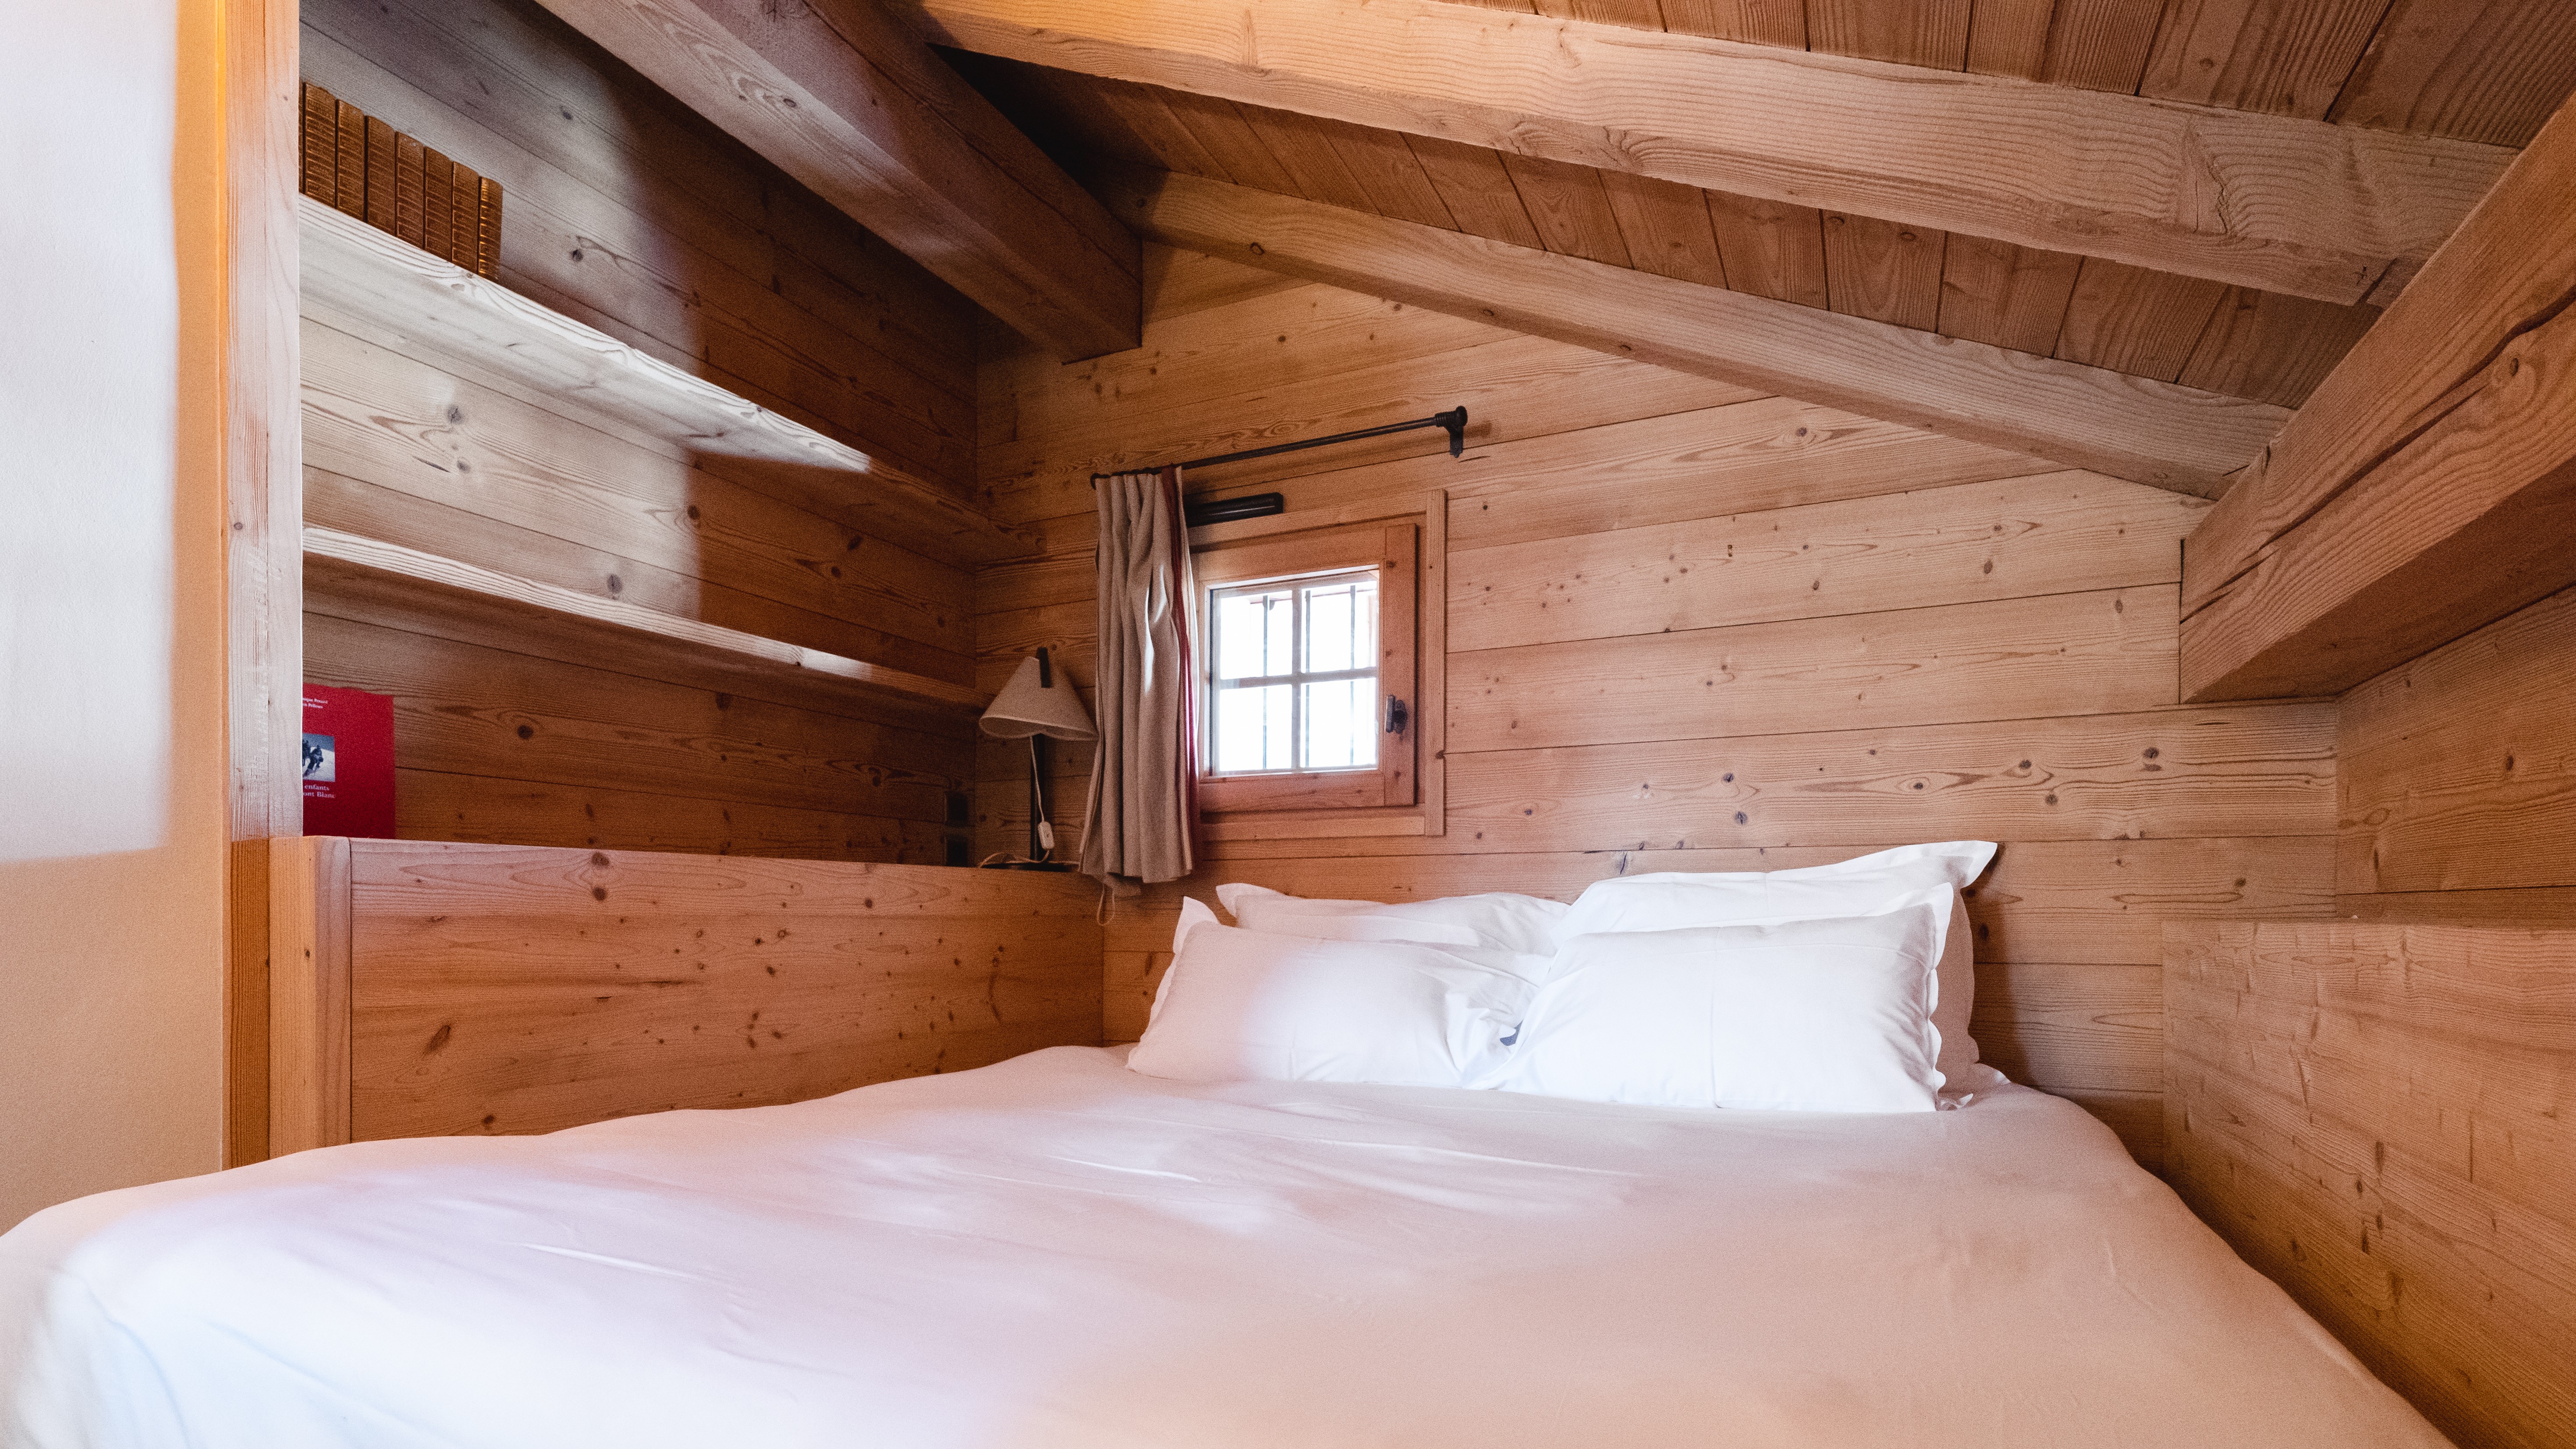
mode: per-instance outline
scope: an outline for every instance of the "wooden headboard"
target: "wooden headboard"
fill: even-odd
[[[2300,922],[2169,924],[2166,929],[2167,1178],[2195,1211],[2463,1446],[2576,1445],[2576,931],[2445,924]]]
[[[306,836],[267,842],[266,1133],[263,1156],[353,1140],[467,1133],[533,1133],[668,1108],[753,1106],[800,1100],[884,1080],[982,1066],[1038,1047],[1100,1041],[1100,940],[1094,883],[1061,875],[933,867]],[[249,1056],[253,1014],[235,983],[236,1073]]]

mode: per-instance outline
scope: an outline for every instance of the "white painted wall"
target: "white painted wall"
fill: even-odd
[[[10,43],[0,47],[0,278],[0,1229],[45,1205],[97,1190],[214,1169],[220,1164],[222,905],[225,811],[220,345],[221,137],[218,0],[21,0],[6,7]]]

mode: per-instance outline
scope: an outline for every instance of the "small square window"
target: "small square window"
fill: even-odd
[[[1375,770],[1378,763],[1378,577],[1372,570],[1210,589],[1206,621],[1213,707],[1207,712],[1206,773],[1211,776],[1302,771]]]
[[[1409,519],[1308,531],[1203,548],[1192,556],[1199,589],[1195,621],[1201,664],[1200,801],[1212,812],[1409,806],[1415,803],[1415,741],[1410,712],[1414,684],[1420,523]]]

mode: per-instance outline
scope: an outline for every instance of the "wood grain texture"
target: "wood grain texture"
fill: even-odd
[[[1829,296],[1823,247],[1821,214],[1817,209],[1709,189],[1703,193],[1726,270],[1727,285],[1734,290],[1820,309],[1828,306]]]
[[[972,768],[972,750],[962,732],[934,732],[828,710],[829,699],[793,698],[784,703],[707,687],[719,681],[655,679],[649,661],[622,673],[593,649],[563,648],[574,660],[543,657],[550,641],[499,630],[484,632],[470,616],[405,608],[369,609],[364,600],[317,589],[307,623],[313,681],[394,696],[399,767],[588,789],[600,788],[929,822],[945,818],[947,791],[961,787]]]
[[[1725,287],[1727,278],[1717,239],[1710,222],[1705,194],[1700,189],[1628,173],[1599,173],[1634,268],[1704,285]]]
[[[2515,147],[2526,146],[2576,86],[2576,11],[2562,5],[2513,3],[2509,0],[2398,0],[2389,9],[2364,56],[2335,101],[2330,118],[2341,123],[2456,137]]]
[[[1532,749],[1561,745],[1830,729],[1866,724],[1927,723],[2151,709],[2170,702],[2169,662],[2174,645],[2174,590],[2146,587],[1912,610],[1487,650],[1452,659],[1451,750]]]
[[[388,841],[338,841],[347,948],[341,1130],[358,1140],[460,1133],[540,1132],[642,1112],[797,1101],[877,1081],[986,1064],[1039,1046],[1097,1041],[1100,940],[1088,887],[1056,877],[929,868]]]
[[[660,0],[634,5],[603,0],[547,0],[548,8],[989,310],[1069,358],[1132,346],[1140,307],[1135,245],[1085,192],[906,29],[863,0],[825,0],[786,12],[745,0]]]
[[[1460,551],[1453,560],[1450,604],[1452,646],[1460,651],[1622,636],[2173,582],[2179,573],[2177,546],[2205,506],[2192,499],[2091,474],[2056,473],[1877,497]]]
[[[2576,311],[2562,311],[2543,325],[2505,340],[2501,356],[2462,387],[2440,417],[2327,502],[2188,617],[2182,687],[2190,699],[2334,693],[2576,582],[2576,563],[2564,543],[2576,530]]]
[[[1453,547],[1474,550],[1710,519],[1948,486],[2062,472],[2035,458],[1787,398],[1758,399],[1566,430],[1543,437],[1472,450],[1451,468],[1407,468],[1412,477],[1434,470],[1447,474]],[[1390,486],[1384,470],[1353,470],[1355,485]],[[1343,489],[1321,480],[1307,486],[1308,497]]]
[[[1188,177],[1123,177],[1114,187],[1119,212],[1152,237],[1283,271],[1729,381],[1802,397],[2183,491],[2208,491],[2251,456],[2287,416],[2282,410],[1853,317],[1838,317],[1760,298],[1277,197]]]
[[[762,676],[783,673],[805,681],[818,676],[848,688],[859,710],[883,694],[978,713],[991,699],[976,689],[773,640],[616,600],[526,579],[412,549],[322,528],[306,529],[306,587],[319,594],[364,592],[390,606],[438,612],[462,606],[515,617],[525,632],[570,635],[562,649],[597,649],[601,657],[624,658],[632,668],[634,655],[666,654],[759,692]]]
[[[2562,593],[2357,686],[2344,699],[2337,745],[2346,770],[2340,792],[2337,888],[2340,894],[2470,892],[2576,885],[2576,666],[2576,593]]]
[[[1867,844],[1886,839],[2133,839],[2151,837],[2320,836],[2334,809],[2336,770],[2331,707],[2296,705],[2120,714],[1574,746],[1494,753],[1452,753],[1449,822],[1460,851],[1673,850]]]
[[[1504,166],[1546,250],[1560,255],[1581,258],[1614,267],[1626,268],[1633,264],[1600,174],[1591,168],[1542,157],[1503,152]]]
[[[547,409],[543,394],[497,390],[317,324],[307,324],[304,392],[309,521],[597,594],[938,677],[962,678],[958,664],[971,643],[962,603],[968,573],[746,485]]]
[[[1804,8],[1800,0],[1659,0],[1663,28],[1672,32],[1806,50],[1808,34]]]
[[[1427,324],[1456,320],[1412,307],[1386,313],[1354,343],[1346,368],[1331,368],[1329,349],[1316,356],[1284,350],[1258,388],[1263,408],[1257,416],[1226,408],[1227,393],[1203,398],[1178,387],[1171,406],[1147,412],[1109,400],[1085,377],[1060,390],[1052,376],[1006,376],[997,367],[989,396],[1051,417],[1020,418],[1009,436],[982,449],[991,510],[1017,527],[1090,513],[1089,472],[1123,469],[1384,423],[1464,404],[1470,411],[1469,453],[1577,428],[1666,415],[1766,396],[1766,391],[1676,372],[1556,341],[1481,327],[1421,353],[1387,344]],[[1214,492],[1270,491],[1281,482],[1372,467],[1437,469],[1450,462],[1435,435],[1410,434],[1194,472],[1193,486]],[[1238,316],[1222,310],[1205,313],[1199,325],[1215,336],[1242,336]],[[1410,492],[1432,484],[1408,479],[1388,486]],[[1991,458],[2001,451],[1955,445]],[[1061,392],[1077,394],[1070,410]]]
[[[743,801],[405,768],[397,772],[397,839],[662,851],[687,854],[943,865],[948,831],[944,822]]]
[[[2576,1436],[2576,1370],[2560,1348],[2576,1328],[2576,1228],[2566,1209],[2576,1185],[2576,1147],[2564,1123],[2576,1104],[2575,1016],[2576,933],[2487,926],[2264,922],[2170,927],[2165,958],[2169,1179],[2194,1210],[2341,1338],[2370,1368],[2462,1444],[2548,1445]]]
[[[944,343],[973,328],[974,304],[528,0],[310,0],[302,8],[307,76],[340,87],[403,130],[443,143],[428,159],[435,194],[450,195],[457,157],[507,187],[511,209],[499,277],[509,287],[851,444],[953,484],[971,472],[972,364]],[[454,219],[443,206],[424,218],[424,243],[446,257]]]
[[[1940,307],[1945,233],[1839,212],[1826,212],[1823,216],[1829,307],[1836,312],[1920,330],[1934,330]]]
[[[1961,234],[1951,235],[1944,251],[1937,329],[1945,335],[2041,355],[2053,354],[2083,260],[2071,254],[2022,247]]]
[[[1968,0],[1807,0],[1808,43],[1813,49],[1838,55],[1946,70],[1963,70],[1967,58],[1971,6]]]
[[[2563,202],[2576,188],[2576,115],[2562,113],[2520,157],[2470,220],[2321,384],[2268,450],[2258,471],[2248,476],[2196,532],[2185,572],[2185,608],[2197,614],[2280,549],[2301,526],[2459,408],[2464,392],[2480,388],[2508,342],[2559,316],[2576,281],[2576,215]],[[2465,619],[2460,633],[2497,616]]]
[[[301,831],[300,771],[293,764],[301,729],[299,609],[295,584],[301,510],[301,438],[294,397],[299,364],[295,303],[300,245],[297,218],[298,197],[300,172],[309,168],[304,146],[336,142],[336,123],[304,130],[296,53],[295,6],[285,0],[228,0],[225,12],[223,326],[224,620],[229,839],[249,840]],[[317,92],[315,122],[329,97]]]
[[[222,1163],[226,1168],[263,1160],[269,1155],[271,939],[270,864],[273,838],[232,841],[226,859],[226,953],[223,990],[224,1078],[224,1137]]]
[[[923,17],[940,42],[994,55],[1567,162],[2055,250],[2347,304],[2360,301],[2395,259],[2430,255],[2510,158],[2499,148],[2187,104],[1965,74],[1945,39],[1941,71],[1410,0],[1359,7],[1323,0],[1229,1],[1151,14],[1097,0],[924,0]],[[1955,0],[1924,0],[1921,5],[1850,7],[1854,13],[1955,12],[1962,47],[1968,6]],[[2067,169],[2052,159],[2067,154],[2128,157],[2122,165]]]
[[[2231,287],[2221,301],[2177,380],[2188,386],[2295,407],[2302,405],[2318,385],[2379,318],[2380,309],[2368,306],[2346,307]]]
[[[2065,360],[2168,381],[2178,378],[2192,356],[2227,289],[2211,282],[2157,273],[2089,257],[2083,264],[2067,307],[2054,355]]]
[[[302,307],[306,315],[359,335],[395,327],[422,353],[471,377],[481,373],[511,385],[579,399],[576,405],[704,457],[746,459],[777,489],[797,489],[823,513],[895,539],[932,556],[965,563],[1027,551],[1028,544],[939,488],[505,289],[299,198],[302,227]]]
[[[2169,0],[2139,87],[2140,95],[2291,116],[2324,117],[2355,67],[2387,9],[2385,0]]]
[[[1498,152],[1418,134],[1405,139],[1458,230],[1519,246],[1537,248],[1544,245]]]
[[[271,838],[268,846],[268,1056],[266,1156],[349,1143],[352,998],[351,840],[335,837]]]

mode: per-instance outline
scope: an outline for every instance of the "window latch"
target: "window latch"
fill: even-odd
[[[1385,732],[1393,734],[1403,734],[1409,726],[1410,712],[1407,703],[1403,699],[1390,695],[1385,700]]]

